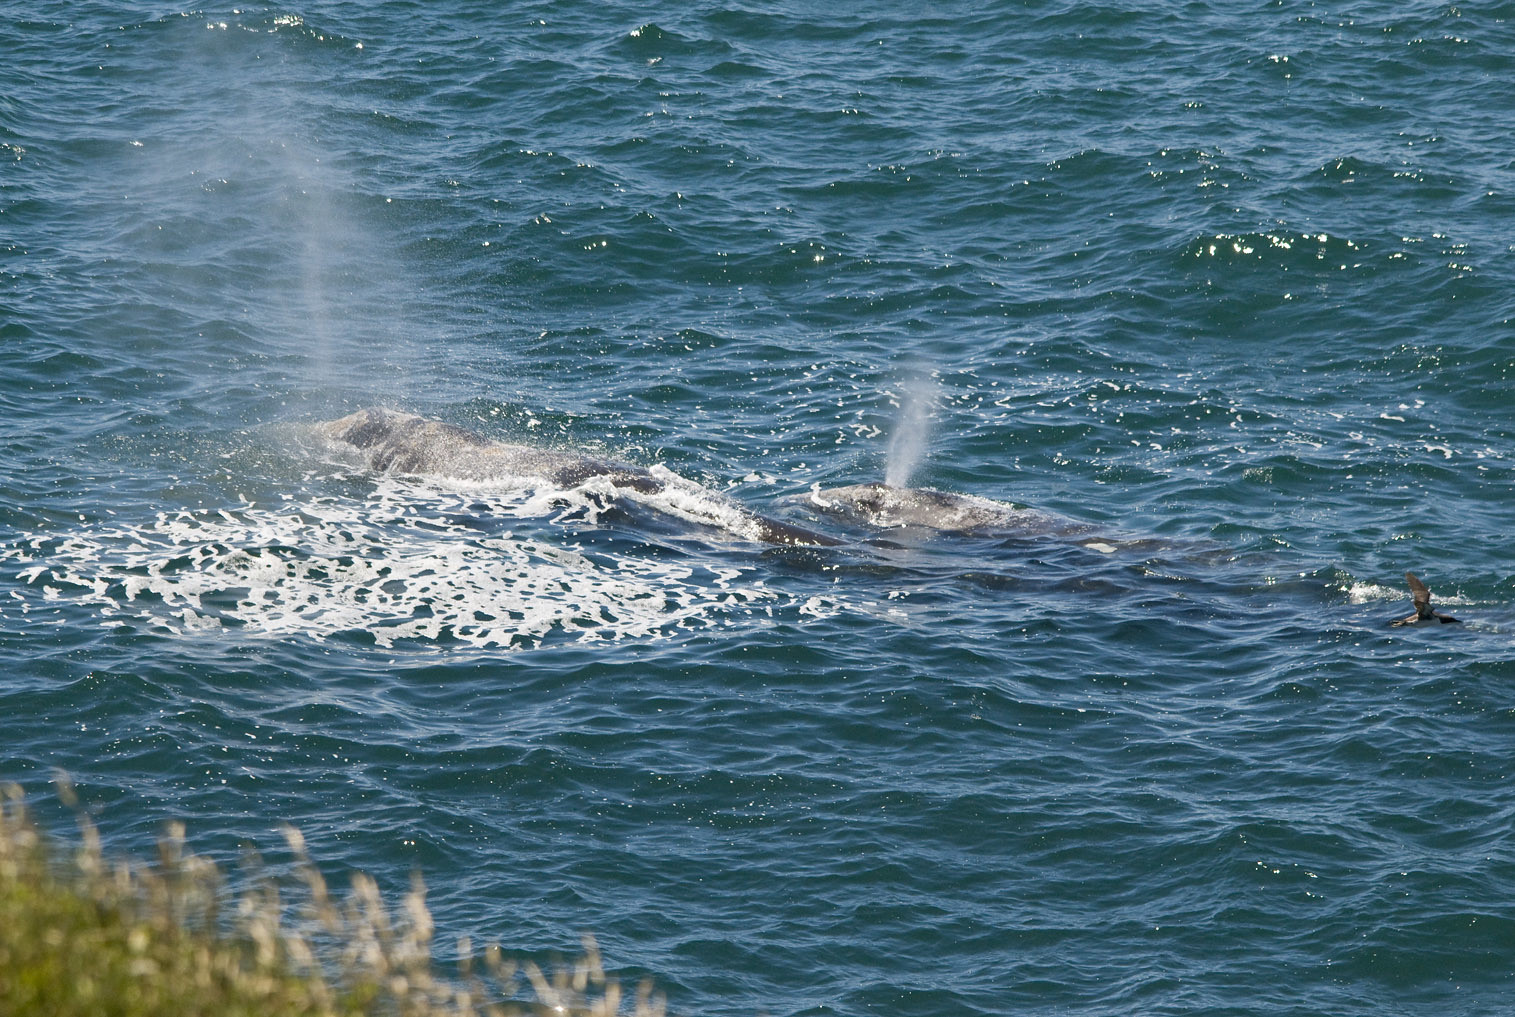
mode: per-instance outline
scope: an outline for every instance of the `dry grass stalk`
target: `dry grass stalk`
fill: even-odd
[[[253,877],[234,900],[217,865],[186,850],[183,824],[172,824],[159,842],[155,865],[106,862],[95,826],[80,812],[71,786],[59,780],[59,797],[79,815],[80,843],[70,860],[36,826],[16,785],[0,785],[0,960],[0,1013],[19,1016],[84,1013],[121,1017],[198,1017],[209,1012],[226,1017],[505,1017],[527,1013],[565,1017],[616,1017],[624,1001],[617,981],[606,977],[595,941],[586,936],[581,960],[547,975],[529,961],[523,969],[535,999],[521,1000],[513,965],[495,944],[476,954],[468,938],[458,940],[458,974],[441,975],[431,953],[434,927],[419,874],[394,915],[385,904],[374,880],[358,873],[343,904],[335,902],[297,830],[287,826],[283,832],[296,860],[298,907],[287,907],[274,878]],[[664,1001],[644,982],[631,1006],[629,1017],[664,1017]]]

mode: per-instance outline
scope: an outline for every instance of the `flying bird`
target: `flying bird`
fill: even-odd
[[[1459,619],[1436,611],[1431,608],[1431,593],[1421,580],[1412,573],[1406,572],[1405,578],[1412,592],[1415,613],[1392,622],[1393,626],[1415,625],[1424,622],[1435,620],[1443,624],[1452,623],[1460,623]]]

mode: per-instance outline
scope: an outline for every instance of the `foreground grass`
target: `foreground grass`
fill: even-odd
[[[525,999],[514,968],[495,946],[476,954],[466,939],[459,942],[460,971],[442,975],[431,957],[432,924],[419,877],[395,914],[384,904],[372,879],[357,875],[345,900],[335,902],[294,830],[285,831],[299,861],[294,903],[286,903],[272,879],[251,879],[250,888],[234,895],[215,864],[184,850],[182,826],[169,829],[152,864],[107,861],[94,828],[81,818],[81,840],[74,851],[44,836],[24,806],[20,789],[10,784],[0,795],[0,1013],[10,1017],[362,1017],[464,1017],[468,1015],[551,1014],[557,1017],[610,1017],[623,1009],[619,985],[605,976],[592,940],[586,940],[583,960],[548,977],[530,962],[520,969],[532,989]],[[628,1010],[637,1017],[662,1017],[664,1006],[645,983]]]

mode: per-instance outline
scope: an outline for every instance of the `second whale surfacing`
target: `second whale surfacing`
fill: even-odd
[[[1019,510],[1008,504],[970,495],[952,494],[929,488],[900,487],[883,483],[864,483],[834,488],[814,488],[803,500],[805,505],[823,514],[833,516],[855,524],[878,528],[915,526],[948,532],[974,532],[998,527],[1013,518]]]
[[[832,488],[817,487],[800,499],[800,503],[811,510],[852,525],[875,529],[913,528],[946,533],[1067,538],[1101,552],[1114,551],[1116,542],[1097,538],[1090,527],[1061,516],[973,495],[951,493],[924,487],[903,487],[882,483],[865,483]]]
[[[666,470],[656,471],[626,463],[493,440],[461,427],[417,415],[375,407],[314,425],[314,434],[326,441],[360,451],[372,471],[483,482],[498,481],[540,482],[567,490],[598,482],[654,510],[727,533],[738,538],[762,543],[793,545],[833,545],[839,542],[828,536],[753,512],[735,501]]]

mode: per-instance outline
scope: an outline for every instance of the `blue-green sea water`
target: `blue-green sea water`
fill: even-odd
[[[331,875],[362,868],[396,896],[422,871],[443,944],[463,933],[542,960],[591,931],[623,976],[654,975],[676,1013],[805,1015],[1500,1014],[1515,996],[1515,397],[1515,3],[1380,2],[687,4],[375,2],[186,10],[134,2],[9,4],[0,24],[0,773],[42,799],[55,769],[68,772],[114,848],[141,855],[168,820],[186,821],[191,845],[234,866],[244,842],[280,859],[279,823],[296,824]],[[509,442],[671,471],[754,510],[841,536],[837,547],[765,547],[609,495],[375,473],[308,440],[310,425],[372,404],[408,410]],[[806,502],[812,487],[879,481],[891,480],[1035,507],[1110,538],[1098,548],[1052,532],[841,531]],[[1391,628],[1410,609],[1407,569],[1463,624]]]

